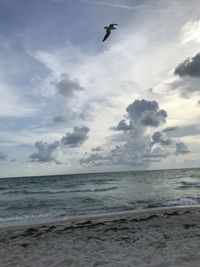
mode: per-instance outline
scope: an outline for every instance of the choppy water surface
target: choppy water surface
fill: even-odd
[[[200,204],[200,169],[180,169],[178,170],[142,171],[134,172],[106,173],[90,174],[68,175],[37,177],[10,178],[0,179],[0,226],[32,223],[47,222],[64,219],[71,216],[130,210],[137,210],[147,208],[182,205],[187,205]]]

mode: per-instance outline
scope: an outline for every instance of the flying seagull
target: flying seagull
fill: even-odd
[[[106,28],[106,33],[102,41],[104,42],[109,36],[110,35],[112,30],[116,30],[117,29],[113,26],[118,26],[118,24],[111,24],[108,26],[104,27],[105,30]]]

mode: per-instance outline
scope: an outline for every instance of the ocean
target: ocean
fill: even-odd
[[[58,221],[83,215],[90,215],[122,211],[148,209],[158,207],[163,207],[200,204],[200,169],[177,169],[175,170],[139,171],[127,172],[99,173],[89,174],[63,175],[32,177],[4,178],[0,179],[0,227]]]

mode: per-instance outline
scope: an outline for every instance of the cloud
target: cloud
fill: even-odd
[[[0,152],[0,161],[5,161],[12,162],[16,162],[16,159],[12,158],[11,158],[5,153]]]
[[[92,151],[97,151],[95,152],[103,151],[103,148],[100,146],[99,146],[95,148],[92,148]]]
[[[117,145],[113,148],[101,153],[92,153],[81,159],[80,164],[87,166],[112,166],[116,165],[121,166],[129,166],[140,169],[146,168],[151,164],[155,162],[159,162],[173,154],[175,149],[177,155],[189,153],[188,147],[180,141],[178,142],[168,137],[171,135],[175,135],[176,131],[180,131],[180,127],[168,127],[161,131],[157,131],[152,134],[152,127],[159,127],[166,122],[167,112],[159,107],[158,102],[154,101],[143,100],[136,100],[126,108],[127,113],[126,115],[127,121],[123,120],[122,127],[119,127],[119,123],[115,129],[122,130],[119,136],[120,145]],[[148,120],[144,121],[147,115],[154,120]],[[111,137],[110,141],[116,143],[116,140]],[[124,132],[124,130],[128,124],[129,130]]]
[[[55,153],[59,146],[59,141],[53,141],[55,142],[48,144],[47,142],[41,141],[39,141],[35,143],[35,146],[38,151],[37,153],[34,153],[29,156],[30,160],[33,162],[41,162],[45,163],[50,162],[55,162],[56,164],[60,164],[60,163],[56,158],[56,157]]]
[[[119,4],[106,2],[100,1],[94,1],[82,0],[80,1],[88,4],[90,4],[99,5],[112,7],[117,8],[125,9],[126,10],[130,10],[144,8],[148,6],[146,5],[138,5],[134,6],[126,5]]]
[[[57,124],[58,123],[62,123],[66,122],[66,118],[62,115],[58,115],[58,116],[53,117],[52,122]]]
[[[60,79],[56,81],[52,82],[55,86],[57,89],[59,95],[67,97],[72,97],[76,91],[81,91],[85,89],[85,88],[81,86],[78,80],[72,80],[68,74],[62,74]]]
[[[179,64],[174,70],[174,74],[176,75],[168,85],[168,89],[173,90],[177,90],[182,93],[181,94],[182,97],[186,98],[190,97],[192,93],[197,92],[199,93],[200,89],[199,83],[200,73],[200,53],[197,53],[194,57],[190,58],[188,58]]]
[[[8,155],[0,152],[0,161],[5,161],[9,159]]]
[[[159,106],[157,102],[155,101],[148,101],[143,99],[141,100],[137,100],[135,101],[126,108],[126,112],[127,111],[130,118],[132,120],[140,121],[144,126],[149,126],[156,127],[164,123],[165,123],[167,116],[168,116],[166,111],[164,110],[159,110]]]
[[[168,137],[173,138],[180,137],[191,136],[200,135],[200,125],[198,124],[190,124],[188,125],[184,125],[177,127],[175,128],[177,129],[173,129],[175,130],[170,132],[170,131],[166,133]]]
[[[124,120],[121,120],[116,127],[111,127],[111,130],[118,131],[126,131],[130,130],[132,126],[127,124],[128,123]]]
[[[171,145],[173,142],[171,139],[164,139],[162,132],[156,131],[158,132],[155,132],[152,136],[152,142],[153,140],[152,144],[159,144],[165,146]]]
[[[98,153],[91,153],[88,157],[84,158],[81,158],[80,160],[80,164],[83,165],[87,165],[98,166],[103,165],[104,160],[102,155],[101,155]]]
[[[176,130],[179,128],[176,126],[173,126],[165,128],[162,132],[167,133],[167,132],[171,132]]]
[[[179,76],[180,77],[185,77],[187,76],[196,78],[200,78],[200,53],[198,53],[192,58],[188,58],[183,62],[178,65],[175,69],[174,74]]]
[[[199,81],[199,79],[190,77],[183,77],[185,78],[180,78],[170,84],[170,88],[173,90],[178,90],[183,98],[188,98],[193,94],[191,93],[197,92],[197,94],[200,90]]]
[[[176,143],[176,149],[175,153],[177,156],[181,154],[185,154],[190,153],[189,149],[188,148],[183,142],[178,142],[180,143]]]
[[[146,126],[158,127],[161,124],[165,123],[166,120],[164,119],[168,116],[167,113],[163,110],[162,110],[158,112],[149,111],[151,112],[147,111],[144,111],[141,117],[141,123]]]
[[[143,168],[147,167],[151,163],[151,159],[156,157],[158,161],[160,154],[162,158],[168,155],[167,153],[156,153],[156,151],[152,144],[151,137],[148,133],[147,128],[150,126],[157,127],[164,123],[167,116],[167,111],[159,109],[159,104],[155,101],[148,101],[143,99],[141,100],[136,100],[126,108],[128,121],[127,123],[125,120],[120,121],[117,127],[112,127],[116,130],[122,130],[123,132],[120,136],[120,140],[122,140],[123,144],[118,145],[113,148],[109,152],[100,154],[91,154],[86,158],[81,160],[81,164],[97,164],[133,166],[137,166]],[[164,145],[168,145],[171,141],[160,137],[159,143],[157,139],[157,143]]]
[[[146,158],[150,158],[148,159],[154,158],[158,158],[158,159],[167,157],[168,155],[169,157],[169,153],[164,150],[160,147],[157,147],[151,150],[152,151],[147,151],[147,153],[145,153],[143,157]]]
[[[183,44],[186,44],[190,42],[200,43],[200,20],[196,20],[192,21],[189,21],[182,27],[181,32],[181,40]]]
[[[63,145],[67,145],[71,147],[78,147],[82,145],[88,138],[88,133],[90,129],[88,127],[84,126],[80,127],[74,127],[73,132],[71,133],[67,133],[61,140],[61,141]]]

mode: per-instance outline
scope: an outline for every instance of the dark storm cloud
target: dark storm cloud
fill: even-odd
[[[126,121],[125,120],[121,120],[116,127],[112,127],[109,129],[116,131],[127,131],[131,129],[131,125],[128,125]]]
[[[152,142],[153,140],[152,144],[159,144],[164,146],[171,145],[173,143],[171,139],[164,139],[164,137],[162,133],[158,131],[156,132],[152,135]]]
[[[143,99],[141,100],[136,100],[126,108],[126,110],[131,118],[136,119],[140,117],[144,111],[152,111],[156,112],[157,111],[159,107],[157,102],[155,101],[148,101]]]
[[[171,90],[179,90],[182,97],[187,98],[189,98],[192,93],[200,91],[200,86],[199,82],[200,74],[200,52],[193,57],[192,58],[188,58],[177,66],[175,69],[174,74],[178,76],[180,78],[179,79],[171,83],[170,86]]]
[[[66,74],[62,74],[60,80],[52,82],[55,86],[57,88],[58,94],[59,94],[66,97],[72,97],[76,91],[80,91],[84,90],[84,87],[81,86],[78,80],[74,79],[74,80],[70,78],[70,76]]]
[[[180,143],[176,143],[176,149],[175,154],[178,155],[183,154],[190,153],[189,149],[188,148],[183,142],[178,142]]]
[[[200,53],[197,53],[192,59],[188,58],[183,62],[176,67],[174,73],[179,76],[182,77],[188,76],[196,78],[200,78]]]
[[[146,126],[149,126],[158,127],[158,126],[166,121],[167,113],[163,110],[158,112],[149,111],[151,112],[147,111],[144,111],[142,114],[141,119],[141,123]]]
[[[73,132],[71,133],[67,133],[61,140],[62,144],[67,145],[71,147],[77,147],[82,145],[88,138],[88,133],[90,129],[88,127],[84,126],[80,127],[74,127]]]
[[[164,110],[159,110],[159,106],[157,102],[155,101],[148,101],[143,99],[141,100],[137,100],[135,101],[126,108],[126,110],[131,120],[138,121],[139,119],[142,125],[147,126],[157,127],[163,123],[165,123],[167,116],[168,116],[166,111]]]
[[[137,128],[143,131],[143,127],[151,126],[153,127],[157,127],[164,123],[165,123],[167,116],[168,116],[166,111],[162,109],[160,111],[159,106],[159,104],[155,101],[148,101],[143,99],[141,100],[136,100],[126,108],[128,115],[129,122],[125,121],[126,120],[121,120],[116,127],[112,127],[111,129],[118,131],[125,131],[132,130]]]
[[[32,162],[56,162],[54,163],[59,164],[60,162],[56,159],[55,154],[54,156],[56,150],[59,146],[59,141],[56,141],[50,144],[46,143],[48,142],[41,141],[39,141],[35,143],[35,146],[38,151],[37,153],[34,153],[29,156],[29,157]]]

